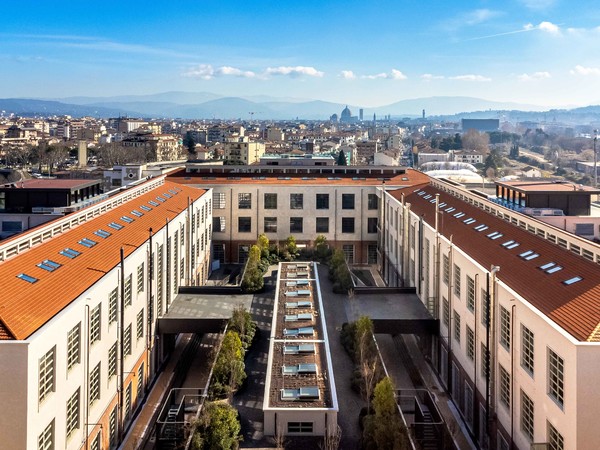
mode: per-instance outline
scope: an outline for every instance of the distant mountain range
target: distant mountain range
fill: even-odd
[[[220,119],[291,120],[296,119],[325,120],[335,113],[339,115],[347,105],[317,100],[294,98],[281,98],[269,96],[229,97],[206,92],[198,92],[194,93],[173,91],[149,95],[133,95],[102,97],[71,97],[56,99],[0,99],[0,111],[25,116],[69,115],[73,116],[114,117],[122,116],[151,118]],[[580,114],[584,117],[596,117],[600,114],[599,107],[593,106],[568,110],[553,110],[542,112],[545,108],[534,105],[492,101],[470,97],[451,97],[439,96],[404,100],[378,107],[363,107],[364,120],[370,120],[375,113],[379,119],[389,114],[395,119],[421,117],[423,109],[427,117],[444,117],[456,119],[463,117],[514,117],[517,113],[520,120],[536,120],[530,117],[546,117],[550,114]],[[353,115],[358,115],[361,106],[349,105]]]

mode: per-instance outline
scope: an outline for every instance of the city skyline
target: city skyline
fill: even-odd
[[[600,57],[600,13],[591,0],[578,2],[577,9],[564,0],[529,0],[458,2],[429,1],[426,5],[406,5],[385,1],[376,3],[337,0],[325,3],[310,1],[299,4],[256,2],[250,5],[240,2],[179,2],[176,9],[166,2],[147,4],[135,1],[120,5],[118,10],[75,1],[62,10],[53,4],[26,2],[4,5],[6,21],[0,36],[0,60],[2,64],[0,97],[57,98],[81,95],[100,96],[155,93],[170,90],[217,93],[231,96],[268,95],[374,106],[411,98],[437,96],[468,96],[550,107],[580,106],[600,103]]]

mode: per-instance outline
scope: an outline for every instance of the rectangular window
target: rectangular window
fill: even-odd
[[[348,264],[353,264],[354,262],[354,245],[350,244],[346,244],[342,246],[342,250],[344,254],[346,260]]]
[[[115,406],[111,412],[109,418],[109,449],[115,449],[117,446],[117,406]]]
[[[118,294],[118,289],[116,288],[110,292],[109,297],[109,324],[111,324],[117,321]]]
[[[130,323],[127,328],[126,328],[124,332],[123,343],[123,354],[126,355],[131,355],[132,351],[132,326]]]
[[[342,194],[342,209],[345,210],[351,210],[355,209],[355,194]]]
[[[562,409],[564,402],[564,360],[552,350],[548,349],[548,395],[555,400],[560,406]]]
[[[108,377],[111,378],[111,377],[116,375],[117,371],[117,342],[115,342],[110,348],[108,354]]]
[[[288,428],[287,432],[290,433],[312,433],[313,431],[313,422],[288,422]]]
[[[489,315],[488,301],[487,294],[485,289],[481,289],[481,323],[486,329],[488,325]]]
[[[340,220],[342,220],[342,233],[354,233],[355,231],[355,219],[352,217],[344,217]]]
[[[367,219],[367,232],[370,233],[377,233],[378,219],[377,217],[371,217]]]
[[[316,209],[319,210],[329,209],[329,194],[316,194]]]
[[[523,325],[521,327],[522,342],[521,355],[521,365],[525,371],[527,371],[533,378],[534,370],[534,336],[533,332]]]
[[[39,361],[39,401],[40,403],[51,393],[55,391],[55,356],[56,348],[55,346],[45,354]]]
[[[303,218],[301,217],[291,217],[290,220],[290,233],[302,233],[303,231]]]
[[[225,209],[226,203],[226,194],[223,192],[213,192],[213,204],[215,209]]]
[[[66,434],[68,438],[75,430],[79,428],[80,420],[80,416],[79,412],[80,408],[80,389],[78,388],[72,396],[68,399],[66,407]]]
[[[125,282],[124,295],[124,302],[125,306],[130,306],[132,303],[132,275],[130,274],[127,278]]]
[[[251,209],[251,203],[252,205],[251,198],[251,193],[239,193],[238,196],[238,209]]]
[[[290,194],[290,209],[303,209],[303,194],[299,193],[294,193]]]
[[[238,261],[240,264],[244,264],[248,258],[250,247],[249,245],[239,245],[238,248]]]
[[[459,314],[455,311],[453,311],[454,317],[454,337],[457,343],[460,344],[461,338],[461,319]]]
[[[449,317],[450,319],[449,312],[449,303],[447,299],[443,297],[443,311],[442,315],[443,319],[443,323],[447,328],[449,325]]]
[[[238,232],[251,232],[251,217],[238,217]]]
[[[222,264],[225,262],[225,258],[224,244],[213,244],[213,260],[217,261],[217,260],[221,262]]]
[[[139,339],[143,337],[144,333],[144,309],[142,308],[138,313],[136,319],[136,335],[137,339]]]
[[[449,282],[449,258],[447,255],[443,255],[443,282],[446,284],[450,283]]]
[[[68,332],[67,339],[67,370],[69,370],[74,366],[80,362],[80,354],[81,338],[80,340],[81,323],[78,323],[73,329]]]
[[[329,218],[327,217],[317,217],[316,220],[316,232],[319,233],[328,233],[329,231]]]
[[[277,218],[275,217],[265,217],[264,220],[264,232],[266,233],[270,232],[274,233],[277,232]]]
[[[213,230],[216,232],[225,232],[226,230],[226,218],[222,216],[217,216],[213,217]]]
[[[548,430],[547,434],[548,436],[548,450],[564,450],[564,441],[563,437],[553,425],[549,422],[547,422],[547,426]]]
[[[474,360],[475,354],[475,339],[474,332],[467,324],[466,329],[466,344],[467,348],[466,349],[467,357],[472,361]]]
[[[93,405],[95,401],[100,399],[101,388],[101,363],[99,362],[89,375],[89,406]]]
[[[510,405],[511,383],[511,377],[510,375],[501,364],[499,367],[499,385],[500,391],[499,395],[500,399],[500,403],[504,405],[508,409],[510,410]]]
[[[453,269],[454,267],[454,294],[458,297],[460,298],[461,294],[461,270],[459,266],[455,264],[454,263]]]
[[[511,315],[510,311],[500,305],[500,344],[508,351],[510,350],[511,340]]]
[[[481,343],[481,376],[485,378],[488,376],[489,353],[489,352],[485,344]]]
[[[90,335],[89,339],[91,344],[95,343],[101,339],[101,304],[99,304],[90,312]]]
[[[370,264],[377,264],[378,258],[378,249],[376,244],[369,244],[368,247],[368,256],[367,254],[368,259],[367,263]]]
[[[142,263],[138,266],[137,271],[137,293],[143,292],[144,290],[144,263]]]
[[[54,426],[55,422],[54,418],[39,436],[38,439],[38,450],[54,450]]]
[[[476,301],[475,296],[475,283],[473,279],[467,275],[466,279],[467,281],[467,297],[466,304],[468,309],[472,312],[474,312],[475,302]]]
[[[264,209],[277,209],[277,194],[275,193],[265,193],[264,196]]]
[[[378,208],[378,198],[376,194],[368,194],[367,200],[368,206],[368,210],[377,210]]]
[[[520,424],[521,430],[528,439],[529,441],[533,441],[534,435],[534,403],[525,392],[521,390],[521,411]]]

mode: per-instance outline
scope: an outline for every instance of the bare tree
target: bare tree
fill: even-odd
[[[463,134],[462,139],[462,144],[464,149],[477,151],[481,153],[484,153],[488,151],[489,139],[489,135],[486,133],[481,133],[476,130],[471,129]]]
[[[282,426],[281,423],[278,423],[275,434],[274,433],[273,440],[275,445],[277,449],[281,450],[285,450],[286,442],[285,434]]]
[[[337,450],[340,445],[342,434],[341,426],[337,425],[333,429],[329,430],[329,428],[324,436],[323,441],[320,445],[321,450]]]
[[[373,322],[368,316],[361,316],[356,322],[356,343],[357,361],[362,379],[363,383],[363,391],[367,405],[369,411],[371,398],[374,387],[378,363],[378,357],[375,349],[373,333]]]

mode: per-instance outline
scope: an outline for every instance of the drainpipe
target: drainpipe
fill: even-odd
[[[125,278],[124,255],[124,250],[121,246],[120,252],[121,280],[119,317],[119,321],[118,325],[119,335],[118,353],[119,357],[119,373],[118,396],[118,410],[119,420],[117,425],[119,442],[122,442],[123,436],[123,403],[124,399],[123,396],[124,374],[124,353],[123,349],[124,335],[124,316]]]
[[[449,309],[448,314],[448,340],[447,363],[447,369],[446,380],[449,393],[452,391],[452,378],[451,374],[452,350],[452,344],[453,306],[453,298],[454,276],[453,253],[453,235],[450,235],[450,245],[448,253],[448,288],[447,292]]]
[[[478,413],[477,409],[477,390],[478,380],[477,371],[478,367],[477,350],[479,343],[478,339],[479,333],[478,334],[480,319],[477,313],[479,313],[478,309],[477,294],[479,290],[479,274],[475,274],[474,299],[474,315],[475,319],[474,328],[474,365],[473,376],[474,386],[472,402],[471,402],[473,422]],[[472,425],[472,426],[474,430],[474,426]]]
[[[515,342],[514,338],[515,334],[515,325],[516,321],[515,317],[516,309],[516,304],[515,300],[511,299],[512,302],[514,302],[511,307],[511,387],[510,385],[511,393],[510,407],[511,421],[511,432],[509,448],[512,450],[513,449],[514,435],[514,411],[515,407],[514,402],[514,391],[515,379],[514,375],[515,363]]]
[[[486,283],[487,319],[486,347],[487,351],[485,356],[486,360],[486,424],[488,440],[488,445],[491,437],[491,428],[492,416],[490,411],[492,390],[494,383],[491,371],[491,354],[490,343],[495,345],[495,333],[492,337],[492,326],[495,322],[495,292],[494,288],[495,284],[496,274],[501,268],[498,266],[492,266],[490,271],[486,275]]]
[[[154,266],[153,239],[153,229],[149,227],[149,242],[148,265],[148,283],[147,306],[147,350],[146,379],[149,380],[151,372],[150,368],[153,330],[152,326],[156,315],[156,311],[153,293]],[[146,383],[146,393],[149,389],[149,383]]]

